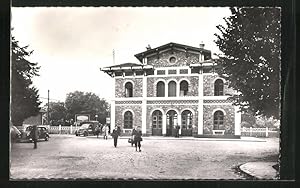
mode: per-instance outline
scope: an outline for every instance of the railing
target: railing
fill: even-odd
[[[259,137],[279,137],[279,131],[275,129],[271,128],[251,128],[253,127],[247,128],[243,127],[241,130],[241,136]]]
[[[76,129],[76,127],[71,125],[72,126],[64,126],[58,125],[60,126],[49,126],[48,130],[49,134],[74,134]]]

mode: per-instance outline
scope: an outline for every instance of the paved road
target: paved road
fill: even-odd
[[[38,143],[38,149],[34,150],[32,143],[13,143],[11,146],[11,179],[55,178],[84,178],[101,179],[105,178],[140,179],[245,179],[241,175],[235,172],[234,167],[244,163],[254,161],[269,160],[279,153],[279,142],[278,138],[266,139],[266,142],[229,141],[185,140],[160,140],[143,138],[142,147],[142,152],[135,152],[135,148],[131,147],[126,139],[119,139],[118,147],[114,148],[112,139],[105,140],[94,137],[78,137],[71,135],[50,135],[52,136],[48,142],[42,141]]]

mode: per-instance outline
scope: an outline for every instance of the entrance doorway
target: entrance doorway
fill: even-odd
[[[175,132],[172,130],[175,129],[175,125],[177,125],[177,116],[178,116],[176,112],[177,111],[171,110],[169,111],[168,112],[166,117],[167,119],[166,135],[166,136],[170,136],[175,135]]]
[[[162,112],[158,110],[155,110],[152,114],[152,135],[155,136],[161,136],[162,134]]]

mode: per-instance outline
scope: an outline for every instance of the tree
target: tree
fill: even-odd
[[[38,90],[32,84],[32,78],[35,76],[39,76],[38,73],[40,67],[35,63],[30,62],[26,58],[30,56],[34,52],[27,50],[28,46],[22,47],[19,46],[18,41],[17,42],[13,36],[12,38],[12,42],[11,71],[11,120],[14,125],[22,125],[23,121],[28,117],[37,115],[40,109],[39,105],[42,103],[39,100]]]
[[[220,66],[217,72],[223,77],[229,81],[229,86],[238,91],[238,94],[232,96],[235,105],[239,105],[242,111],[250,110],[257,115],[264,115],[267,117],[272,117],[279,118],[279,106],[280,101],[279,90],[280,92],[279,84],[280,78],[279,74],[280,60],[280,9],[276,8],[230,8],[232,15],[224,19],[226,22],[226,26],[218,25],[217,27],[222,34],[214,34],[218,38],[215,42],[222,53],[218,55],[217,61]]]
[[[67,114],[67,110],[66,110],[64,102],[50,102],[49,110],[49,114],[51,122],[51,125],[57,125],[62,124],[60,125],[65,125],[66,116]]]
[[[67,119],[74,119],[76,114],[89,114],[91,118],[91,119],[96,120],[95,115],[99,115],[98,116],[97,120],[101,123],[105,123],[106,114],[108,111],[108,104],[104,99],[100,99],[96,94],[89,92],[84,93],[84,92],[79,91],[75,91],[67,94],[67,97],[65,102],[65,106],[67,110]]]

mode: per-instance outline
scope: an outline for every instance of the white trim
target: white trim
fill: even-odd
[[[221,79],[223,82],[223,86],[225,84],[226,80],[225,79],[220,77],[215,77],[217,78],[214,78],[212,83],[215,84],[215,82],[217,79]]]
[[[130,111],[132,113],[133,117],[133,120],[135,115],[133,110],[131,109],[125,109],[124,111],[123,109],[122,116],[122,120],[124,120],[124,116],[125,112]]]
[[[225,117],[226,115],[226,113],[224,109],[220,108],[215,108],[212,112],[212,116],[214,116],[214,113],[217,111],[222,111]]]
[[[156,109],[152,109],[150,112],[150,116],[152,117],[153,112],[157,110],[158,110],[163,114],[161,115],[165,114],[164,110],[161,108],[154,108]]]
[[[141,104],[115,104],[115,106],[142,106],[142,102]]]
[[[132,87],[134,87],[131,89],[134,89],[135,85],[133,81],[131,80],[124,80],[123,84],[123,88],[125,88],[126,83],[128,82],[132,83]]]
[[[183,77],[185,78],[181,78],[178,82],[179,82],[179,87],[180,85],[180,83],[183,81],[187,81],[190,86],[190,80],[187,79],[189,78]]]
[[[205,103],[202,105],[228,105],[232,106],[232,103]]]

